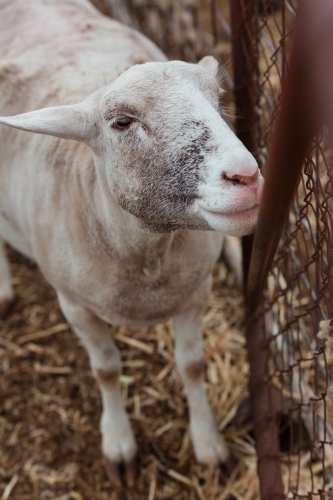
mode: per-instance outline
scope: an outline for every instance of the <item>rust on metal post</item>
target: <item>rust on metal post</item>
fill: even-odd
[[[263,307],[261,306],[254,315],[247,315],[246,327],[247,345],[249,354],[250,372],[249,388],[255,435],[261,496],[262,500],[283,500],[284,496],[279,456],[279,445],[277,417],[273,402],[272,385],[267,381],[270,352],[269,346],[266,340]],[[234,77],[234,91],[237,117],[235,126],[237,135],[250,152],[256,155],[257,151],[257,125],[256,108],[257,88],[256,84],[257,72],[257,58],[255,42],[254,9],[254,0],[230,0],[232,35],[232,50]],[[246,283],[251,257],[253,237],[244,237],[243,242],[243,261],[244,283]]]
[[[236,119],[235,128],[237,135],[249,151],[250,150],[255,155],[257,151],[257,135],[256,124],[257,122],[255,109],[256,99],[256,89],[257,61],[254,40],[254,5],[253,0],[230,0],[230,6],[232,33],[232,55],[234,79],[234,95],[237,115]]]
[[[261,500],[285,500],[281,471],[280,454],[279,431],[276,404],[273,394],[273,389],[268,377],[269,371],[268,363],[271,356],[269,345],[266,338],[265,329],[263,300],[261,299],[260,303],[255,312],[247,317],[247,343],[249,356],[250,372],[249,388],[255,435],[257,455],[257,467],[260,484]]]
[[[254,41],[254,4],[253,0],[230,0],[230,7],[232,34],[232,56],[234,79],[234,87],[233,91],[235,100],[236,114],[235,130],[238,137],[249,151],[255,155],[257,151],[257,119],[255,109],[257,92],[256,91],[257,59]],[[250,262],[253,239],[253,235],[244,237],[242,242],[243,252],[243,268],[244,282],[246,282]]]

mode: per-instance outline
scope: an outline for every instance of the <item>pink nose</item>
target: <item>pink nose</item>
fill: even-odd
[[[222,180],[232,184],[233,185],[244,185],[248,186],[255,185],[258,181],[258,170],[251,176],[242,175],[234,174],[236,175],[231,175],[226,173],[222,173]]]

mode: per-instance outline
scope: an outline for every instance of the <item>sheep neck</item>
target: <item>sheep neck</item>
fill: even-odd
[[[141,270],[144,275],[154,278],[160,274],[161,267],[167,258],[175,236],[178,231],[167,233],[154,233],[143,230],[140,221],[134,216],[120,207],[114,196],[110,192],[106,180],[97,175],[97,180],[95,192],[95,200],[94,205],[97,209],[96,217],[97,217],[104,230],[104,236],[107,244],[118,257],[120,261],[129,261],[140,263]]]

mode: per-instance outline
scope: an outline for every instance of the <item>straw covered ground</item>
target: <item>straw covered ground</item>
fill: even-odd
[[[100,449],[99,419],[101,412],[101,398],[90,370],[86,352],[69,328],[61,313],[53,290],[45,281],[36,266],[15,252],[9,251],[17,300],[7,320],[2,326],[0,341],[1,370],[0,379],[0,430],[2,449],[0,456],[0,493],[2,500],[49,500],[124,500],[187,499],[254,500],[259,498],[254,447],[250,426],[238,426],[233,420],[239,404],[247,392],[248,368],[242,324],[243,320],[242,297],[224,263],[220,261],[215,270],[214,287],[205,320],[205,349],[207,389],[216,420],[239,462],[227,484],[220,484],[215,476],[195,461],[189,437],[186,399],[180,378],[174,366],[173,355],[173,336],[171,324],[157,326],[153,329],[134,331],[114,327],[110,330],[122,352],[123,366],[122,385],[124,402],[130,417],[139,446],[141,471],[135,489],[116,492],[105,477]]]

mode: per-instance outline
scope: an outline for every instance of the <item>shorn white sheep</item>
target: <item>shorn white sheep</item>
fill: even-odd
[[[0,309],[3,316],[13,296],[3,242],[7,243],[36,262],[57,293],[63,313],[86,347],[103,400],[103,412],[101,422],[102,446],[108,475],[115,485],[121,485],[121,468],[125,471],[127,483],[132,486],[135,476],[136,444],[127,415],[122,405],[119,379],[120,355],[109,332],[109,323],[139,327],[173,319],[176,347],[176,361],[187,391],[193,447],[198,461],[212,465],[227,462],[229,455],[222,436],[218,432],[207,401],[204,386],[202,337],[202,320],[211,286],[211,272],[222,248],[223,234],[241,236],[253,232],[263,180],[255,160],[231,131],[219,113],[218,63],[213,57],[205,57],[197,65],[176,61],[168,62],[158,48],[140,34],[103,16],[86,0],[0,0],[0,112],[3,116],[0,129]]]

